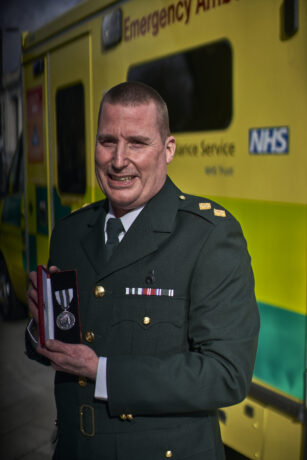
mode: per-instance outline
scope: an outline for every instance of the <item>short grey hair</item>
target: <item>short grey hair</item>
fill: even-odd
[[[112,105],[119,104],[125,106],[135,106],[144,104],[148,104],[152,102],[155,104],[157,112],[157,119],[158,127],[162,141],[163,143],[170,136],[169,119],[168,109],[165,102],[158,92],[148,85],[141,82],[131,81],[127,82],[124,82],[117,85],[108,90],[103,97],[100,104],[98,119],[98,125],[100,120],[101,115],[104,103],[108,103]]]

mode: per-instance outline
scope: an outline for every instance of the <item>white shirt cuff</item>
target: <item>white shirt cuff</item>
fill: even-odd
[[[95,398],[103,400],[108,400],[107,383],[106,369],[107,367],[107,358],[105,357],[99,357],[97,372],[95,390],[95,395],[94,393]]]

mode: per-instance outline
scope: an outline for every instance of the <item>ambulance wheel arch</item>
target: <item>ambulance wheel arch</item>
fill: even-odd
[[[0,313],[1,317],[5,320],[14,320],[18,319],[25,318],[26,314],[26,309],[24,305],[18,300],[11,282],[6,263],[4,257],[0,252]]]

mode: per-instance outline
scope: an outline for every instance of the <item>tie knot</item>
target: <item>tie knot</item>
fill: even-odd
[[[118,237],[120,233],[124,231],[124,228],[120,218],[110,218],[107,222],[107,226],[108,244],[117,243],[118,243]]]

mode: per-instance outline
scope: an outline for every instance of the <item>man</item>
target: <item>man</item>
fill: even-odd
[[[246,396],[252,374],[259,324],[250,259],[239,224],[230,214],[212,201],[184,194],[167,178],[166,169],[175,154],[175,138],[170,135],[166,104],[154,90],[140,83],[131,82],[121,84],[111,89],[102,100],[99,117],[95,157],[98,182],[107,199],[77,211],[56,224],[51,240],[49,270],[77,269],[83,342],[80,346],[49,340],[45,348],[38,344],[35,352],[27,332],[27,354],[37,359],[50,361],[56,372],[55,389],[58,417],[58,441],[54,459],[73,459],[134,460],[170,458],[192,460],[223,459],[223,451],[216,412],[218,408],[237,403]],[[110,256],[108,252],[108,219],[120,217],[119,244]],[[32,273],[30,278],[34,287],[29,290],[29,307],[37,323],[36,273]]]

